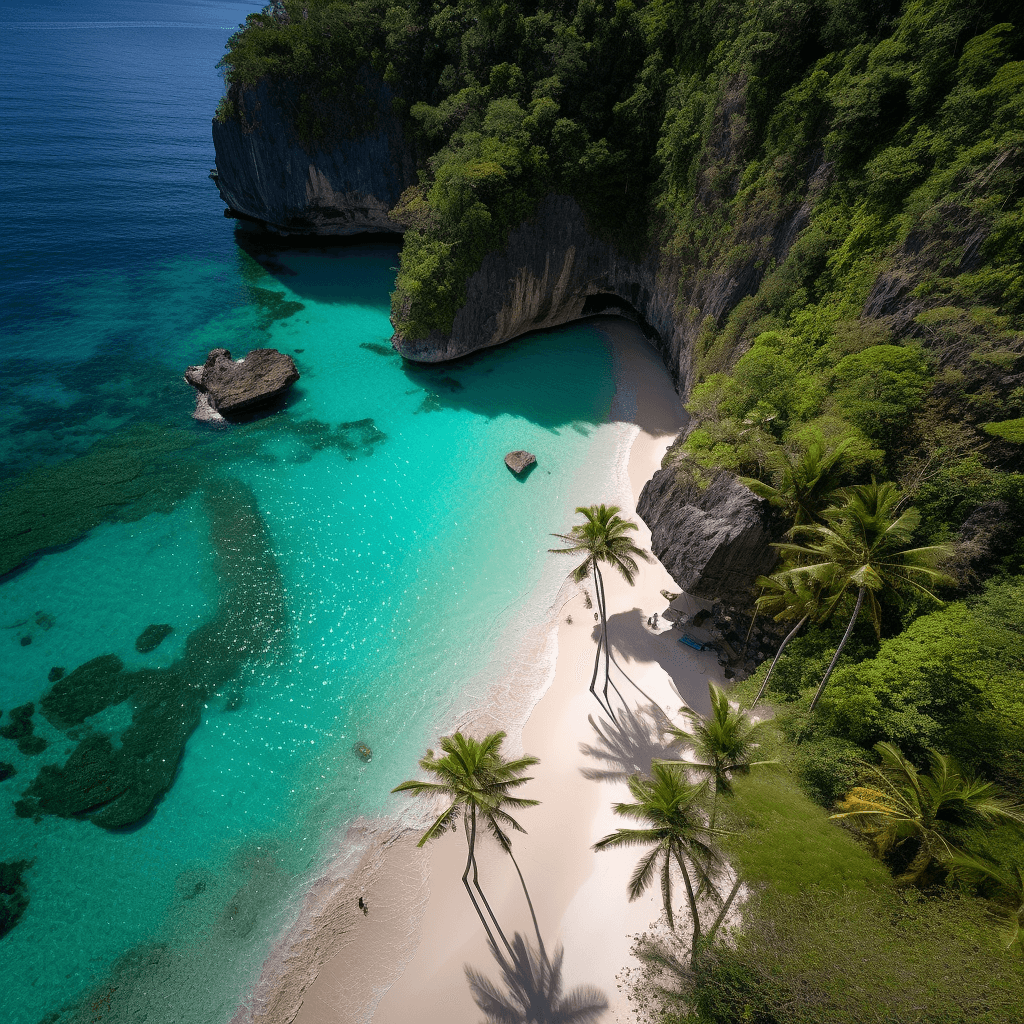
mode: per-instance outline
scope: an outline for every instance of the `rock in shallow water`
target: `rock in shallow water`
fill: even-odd
[[[217,348],[211,350],[203,366],[189,366],[185,373],[185,380],[199,391],[194,418],[206,421],[216,421],[249,412],[278,398],[298,380],[300,375],[291,357],[272,349],[254,349],[242,360],[232,361],[229,350]]]
[[[521,474],[530,466],[536,464],[536,457],[530,452],[523,450],[516,450],[508,453],[505,457],[505,464],[511,471],[517,475]]]

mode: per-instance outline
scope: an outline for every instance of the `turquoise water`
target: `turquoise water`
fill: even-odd
[[[226,1021],[255,978],[273,940],[292,919],[306,886],[333,853],[333,839],[353,817],[402,808],[387,797],[454,709],[472,703],[506,666],[508,634],[545,619],[564,567],[546,557],[550,531],[564,529],[576,504],[597,499],[620,436],[606,420],[614,389],[610,354],[601,333],[589,326],[553,331],[444,367],[409,366],[389,350],[388,295],[397,253],[393,245],[374,244],[315,252],[279,251],[261,265],[240,251],[226,264],[181,260],[128,283],[112,279],[77,284],[64,295],[80,388],[63,396],[68,406],[108,392],[117,397],[82,423],[63,458],[38,460],[59,471],[73,507],[95,472],[89,446],[99,437],[128,447],[190,483],[151,511],[147,494],[128,502],[69,546],[44,554],[0,585],[0,632],[5,664],[0,697],[3,709],[44,698],[51,666],[72,669],[100,655],[118,655],[126,669],[172,668],[189,659],[188,639],[216,618],[224,600],[257,601],[224,565],[221,523],[244,513],[262,521],[266,543],[242,569],[281,604],[257,614],[274,620],[250,653],[233,661],[213,646],[203,654],[216,678],[169,790],[142,821],[113,832],[81,818],[18,816],[13,806],[44,764],[63,764],[79,736],[34,714],[35,732],[50,742],[41,754],[22,754],[12,741],[0,740],[1,754],[19,773],[0,785],[1,860],[27,860],[28,910],[2,943],[6,1020],[32,1022],[63,1006],[62,1020],[84,1019],[99,1006],[109,1019]],[[289,409],[260,423],[218,430],[190,423],[191,391],[177,375],[215,343],[244,352],[246,337],[293,353],[302,375]],[[121,381],[85,380],[90,355],[110,348],[111,323],[135,325],[152,324],[150,342],[135,348]],[[105,707],[84,722],[91,732],[118,738],[133,720],[132,699]],[[502,464],[505,451],[523,446],[538,455],[538,466],[523,482]],[[168,623],[175,630],[152,653],[137,653],[134,640],[150,623]],[[13,341],[29,350],[46,332],[37,326]],[[352,755],[357,740],[374,749],[369,765]],[[154,401],[158,430],[139,434]],[[173,430],[182,432],[171,455],[161,446]],[[25,478],[16,478],[4,500],[21,495]]]
[[[272,946],[292,922],[311,880],[333,863],[348,822],[362,815],[409,813],[408,802],[387,796],[438,733],[521,663],[515,639],[546,618],[566,567],[546,555],[550,532],[567,527],[574,505],[600,500],[623,430],[606,422],[613,389],[611,358],[602,334],[582,326],[523,340],[449,367],[409,367],[389,350],[388,308],[398,248],[378,243],[308,252],[260,247],[234,231],[207,176],[213,161],[209,119],[223,87],[214,66],[232,29],[260,3],[239,0],[47,0],[30,6],[3,0],[0,175],[0,333],[5,360],[0,391],[0,760],[17,772],[0,782],[0,920],[23,912],[0,942],[0,1018],[5,1024],[224,1023],[251,989]],[[182,370],[219,345],[238,355],[267,344],[292,353],[303,375],[286,410],[264,420],[220,430],[195,423]],[[522,483],[504,469],[503,454],[521,446],[536,452],[540,464]],[[150,624],[173,629],[152,651],[139,652],[135,641]],[[10,712],[32,703],[29,736]],[[369,765],[352,754],[356,741],[373,747]]]

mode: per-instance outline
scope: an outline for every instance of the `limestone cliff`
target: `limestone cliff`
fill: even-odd
[[[727,474],[722,474],[703,492],[687,494],[677,485],[673,468],[658,470],[643,488],[637,506],[638,513],[651,528],[653,552],[684,591],[695,597],[748,605],[751,598],[751,583],[756,576],[770,571],[777,558],[770,547],[771,525],[766,503]]]
[[[691,252],[689,262],[652,248],[644,259],[631,260],[593,231],[581,206],[570,196],[551,194],[541,199],[531,216],[511,230],[503,247],[488,254],[466,284],[466,299],[448,330],[413,339],[396,331],[392,344],[407,359],[424,362],[448,361],[536,330],[603,313],[625,315],[640,324],[659,351],[681,397],[688,395],[701,327],[709,319],[719,325],[744,297],[757,292],[766,266],[781,263],[809,217],[814,199],[829,172],[818,160],[807,168],[803,196],[781,210],[754,212],[733,224],[727,248],[745,253],[742,263],[724,263],[715,252]],[[280,103],[264,87],[233,91],[240,116],[214,125],[220,192],[232,210],[280,232],[326,235],[398,229],[388,212],[415,177],[414,155],[383,86],[379,86],[377,125],[373,132],[338,141],[331,149],[309,152],[300,145]],[[698,596],[718,596],[745,604],[755,576],[771,567],[769,523],[761,500],[726,476],[697,498],[683,494],[670,471],[662,471],[645,487],[639,511],[654,533],[654,551],[682,588]],[[744,144],[743,83],[738,80],[717,107],[711,150],[718,160],[737,160]],[[711,211],[722,195],[700,178],[693,200],[697,209]]]
[[[417,179],[414,153],[399,117],[391,111],[391,91],[380,81],[366,84],[365,102],[376,111],[371,131],[356,132],[325,145],[303,145],[287,108],[288,93],[272,90],[265,82],[251,89],[232,87],[229,95],[231,116],[213,121],[217,171],[212,176],[230,213],[249,219],[276,233],[322,236],[341,236],[367,232],[392,232],[401,230],[388,216],[403,190]]]
[[[687,356],[686,333],[672,312],[678,275],[661,271],[656,258],[637,263],[622,256],[614,247],[592,235],[580,206],[572,198],[550,194],[541,201],[533,216],[512,231],[503,249],[489,254],[467,284],[467,301],[457,314],[449,332],[433,332],[424,339],[406,339],[396,332],[392,344],[403,356],[414,361],[435,362],[451,360],[483,348],[495,346],[530,331],[551,327],[599,313],[623,314],[640,323],[661,350],[676,383],[686,379]]]

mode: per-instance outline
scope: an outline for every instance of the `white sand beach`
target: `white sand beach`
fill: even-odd
[[[593,755],[602,744],[590,719],[602,721],[601,709],[588,691],[595,653],[595,616],[580,592],[561,608],[557,628],[557,660],[552,680],[517,738],[510,735],[506,753],[525,751],[541,759],[521,793],[542,803],[516,815],[529,834],[515,833],[513,848],[529,888],[548,953],[564,946],[563,991],[582,985],[595,986],[608,999],[607,1023],[633,1021],[621,975],[630,966],[633,937],[656,921],[661,913],[658,887],[636,903],[628,902],[627,881],[640,851],[592,852],[592,844],[625,822],[612,812],[613,802],[629,799],[624,775],[649,768],[651,757],[669,756],[648,716],[621,715],[619,731],[602,724],[610,741],[607,760]],[[283,968],[275,995],[236,1017],[236,1021],[287,1021],[301,998],[295,1024],[337,1024],[371,1020],[376,1024],[468,1024],[484,1019],[466,982],[466,964],[501,986],[500,972],[487,948],[484,932],[461,882],[466,856],[466,840],[460,833],[444,836],[425,851],[414,848],[418,836],[409,832],[391,844],[380,866],[364,871],[366,915],[360,913],[349,889],[344,909],[292,947],[288,960],[322,964],[315,981],[304,989],[303,973]],[[716,656],[682,647],[671,629],[659,635],[646,625],[647,618],[668,605],[661,592],[679,589],[659,563],[642,564],[635,587],[605,574],[610,632],[615,653],[625,671],[662,712],[675,718],[682,702],[700,711],[708,710],[708,679],[722,679]],[[650,532],[635,513],[636,499],[684,422],[684,413],[659,356],[632,324],[609,321],[603,328],[613,340],[618,388],[611,417],[634,422],[638,429],[629,454],[628,480],[610,480],[609,503],[616,502],[639,524],[634,541],[649,551]],[[537,944],[528,908],[512,863],[491,838],[477,847],[482,885],[509,939],[516,931]],[[629,707],[647,706],[649,699],[615,673]],[[338,895],[327,890],[309,898],[329,902]],[[619,773],[619,780],[594,779],[594,772]]]

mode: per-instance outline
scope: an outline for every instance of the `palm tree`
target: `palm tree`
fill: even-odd
[[[594,986],[581,986],[563,996],[562,964],[564,952],[559,946],[552,961],[542,952],[536,953],[517,932],[513,938],[514,953],[508,963],[492,942],[491,950],[499,964],[505,985],[505,992],[480,973],[467,965],[465,971],[474,1000],[485,1015],[487,1022],[495,1024],[595,1024],[608,1008],[607,998]]]
[[[803,575],[818,582],[829,595],[822,605],[820,616],[826,620],[855,587],[857,596],[849,623],[811,702],[809,710],[813,710],[819,700],[866,601],[877,634],[881,627],[880,593],[911,590],[937,603],[942,603],[924,584],[948,583],[948,577],[934,566],[950,556],[951,548],[947,545],[913,548],[906,547],[920,523],[920,512],[910,507],[897,516],[897,507],[901,499],[899,489],[891,482],[875,483],[847,488],[847,502],[822,513],[828,525],[795,526],[792,533],[795,538],[805,538],[806,544],[789,543],[773,545],[781,551],[797,557],[804,563],[778,573],[776,577]]]
[[[523,772],[539,763],[539,759],[529,755],[513,760],[506,760],[500,750],[506,735],[503,731],[491,733],[479,741],[458,731],[453,736],[441,738],[440,744],[445,756],[437,757],[431,749],[419,762],[420,768],[435,778],[435,782],[409,780],[394,788],[392,792],[409,792],[430,797],[441,797],[450,804],[428,828],[417,845],[421,847],[450,830],[455,831],[457,819],[461,813],[468,846],[467,860],[462,881],[491,941],[493,936],[468,881],[469,871],[473,871],[473,884],[510,956],[515,956],[480,886],[475,851],[478,820],[482,822],[512,859],[527,897],[535,927],[537,922],[522,874],[511,850],[511,838],[506,829],[526,832],[506,809],[520,810],[537,805],[540,801],[513,796],[510,791],[532,780]]]
[[[707,783],[694,785],[686,781],[683,767],[679,762],[653,763],[649,780],[634,775],[627,782],[635,803],[615,803],[614,812],[643,823],[645,827],[634,829],[620,829],[596,842],[593,848],[598,851],[626,846],[651,846],[638,863],[630,879],[628,888],[630,901],[638,899],[651,884],[659,864],[663,904],[669,926],[673,927],[671,866],[674,860],[682,875],[693,922],[691,955],[695,958],[701,938],[701,929],[696,892],[691,875],[695,876],[701,888],[709,887],[714,891],[711,874],[721,857],[710,841],[721,832],[705,824],[702,806]]]
[[[712,713],[705,717],[686,707],[681,708],[680,712],[688,722],[688,728],[671,727],[666,731],[671,735],[673,745],[691,747],[692,761],[659,763],[680,763],[703,778],[712,788],[713,798],[709,825],[714,828],[719,794],[731,795],[733,791],[731,778],[737,774],[748,774],[753,767],[776,762],[753,760],[757,745],[757,737],[764,723],[752,723],[746,711],[732,708],[723,689],[709,680],[709,685]]]
[[[868,765],[880,784],[855,787],[839,805],[840,810],[831,818],[849,821],[870,839],[881,857],[903,852],[904,844],[910,844],[909,861],[897,880],[903,884],[919,884],[933,864],[949,862],[954,856],[964,854],[955,841],[957,829],[1011,822],[1024,823],[1024,818],[1017,807],[1000,796],[994,784],[974,777],[962,769],[954,758],[928,748],[929,772],[920,773],[893,744],[882,742],[874,746],[881,758],[881,766]]]
[[[780,645],[758,692],[751,704],[752,709],[765,693],[772,674],[785,649],[805,625],[818,615],[822,600],[821,583],[797,572],[783,576],[775,577],[757,577],[756,584],[762,587],[762,592],[755,602],[756,610],[771,615],[775,622],[798,620]]]
[[[1020,864],[998,865],[971,854],[957,853],[950,858],[951,878],[972,883],[990,902],[993,915],[1003,924],[1007,949],[1020,941],[1024,926],[1024,871]]]
[[[853,444],[852,438],[843,441],[829,451],[827,442],[819,432],[811,436],[805,449],[794,457],[781,448],[774,448],[765,454],[764,461],[774,483],[769,483],[753,478],[740,478],[741,482],[751,490],[785,512],[791,518],[792,526],[820,522],[822,509],[839,486],[843,475],[850,468],[845,459]]]
[[[639,569],[636,558],[648,562],[652,559],[647,552],[635,545],[627,533],[638,528],[636,524],[619,516],[620,507],[601,504],[587,507],[577,507],[576,512],[584,516],[585,522],[574,526],[568,535],[551,534],[569,543],[569,548],[549,549],[552,553],[584,556],[583,561],[571,572],[571,578],[579,584],[593,573],[601,626],[601,632],[590,690],[601,705],[595,689],[602,648],[605,653],[604,709],[615,719],[608,697],[608,687],[612,684],[610,670],[611,655],[607,632],[607,614],[602,573],[600,567],[602,562],[612,567],[632,586]]]

